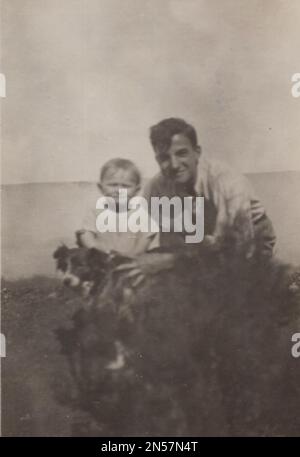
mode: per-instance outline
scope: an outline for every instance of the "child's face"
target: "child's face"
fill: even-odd
[[[130,170],[117,169],[119,170],[112,170],[107,172],[98,186],[104,196],[111,197],[115,199],[115,201],[119,201],[119,190],[127,190],[128,201],[137,194],[141,187],[137,183],[135,177]]]

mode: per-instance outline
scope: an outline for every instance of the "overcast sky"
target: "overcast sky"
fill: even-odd
[[[176,116],[185,118],[196,126],[203,149],[208,156],[224,160],[243,172],[275,171],[300,169],[300,99],[291,97],[291,76],[300,71],[300,0],[2,0],[2,70],[7,80],[7,98],[2,100],[2,162],[4,183],[58,181],[96,180],[101,163],[112,157],[121,156],[134,160],[148,178],[157,170],[148,139],[149,126],[165,117]]]

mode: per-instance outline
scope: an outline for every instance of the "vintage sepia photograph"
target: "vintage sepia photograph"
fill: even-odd
[[[299,0],[0,0],[1,205],[1,437],[277,437],[300,436],[300,8]]]

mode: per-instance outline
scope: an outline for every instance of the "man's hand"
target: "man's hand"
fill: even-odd
[[[127,272],[126,277],[130,280],[133,287],[137,287],[145,278],[146,276],[159,274],[161,271],[170,269],[174,266],[175,260],[175,255],[171,253],[148,253],[137,256],[133,261],[118,266],[114,271],[118,272],[122,271]]]

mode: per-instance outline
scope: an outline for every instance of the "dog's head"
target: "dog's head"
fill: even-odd
[[[88,295],[96,290],[99,291],[103,285],[108,272],[112,270],[121,263],[129,260],[129,258],[122,256],[115,252],[108,253],[94,248],[86,248],[82,247],[78,248],[68,248],[65,244],[56,249],[53,256],[56,260],[57,269],[62,273],[64,284],[72,288],[77,289],[84,293],[84,295]]]
[[[93,287],[100,284],[104,278],[107,270],[108,254],[93,248],[94,249],[80,248],[69,248],[63,244],[54,252],[53,256],[56,260],[57,269],[62,273],[64,284],[70,287],[80,289],[87,294],[91,291]]]

